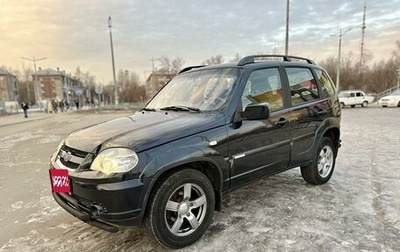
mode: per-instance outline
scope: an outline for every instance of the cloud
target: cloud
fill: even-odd
[[[112,1],[86,0],[73,0],[65,1],[43,0],[34,3],[29,0],[10,1],[0,0],[0,31],[2,35],[0,46],[3,50],[0,60],[0,64],[17,68],[21,65],[21,57],[48,57],[40,63],[43,67],[60,68],[73,73],[78,66],[96,76],[98,81],[109,82],[112,78],[111,58],[108,17],[112,17],[112,30],[116,68],[137,72],[140,76],[152,68],[151,58],[163,56],[183,58],[187,64],[198,64],[210,57],[220,54],[226,59],[233,58],[236,52],[243,56],[260,52],[284,52],[286,17],[286,1],[278,0],[256,0],[248,1],[226,0],[213,1],[209,0],[188,1],[176,0],[165,1],[159,0],[116,0]],[[343,37],[343,51],[359,52],[364,1],[326,0],[291,0],[290,5],[290,29],[289,52],[318,60],[337,55],[338,37],[331,36],[348,27],[354,28]],[[367,27],[365,31],[365,45],[368,50],[375,52],[374,59],[388,58],[399,36],[400,20],[396,11],[400,6],[400,0],[389,0],[384,2],[376,0],[368,0],[367,5]]]

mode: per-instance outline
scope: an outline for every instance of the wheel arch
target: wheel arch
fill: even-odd
[[[325,133],[324,131],[323,137],[327,137],[331,139],[333,143],[336,148],[337,151],[341,145],[340,136],[340,132],[339,128],[335,128],[337,127],[333,128],[329,128]]]
[[[197,170],[204,174],[210,181],[213,187],[215,196],[215,210],[220,211],[222,208],[222,201],[223,179],[222,169],[214,160],[210,158],[204,157],[204,158],[188,160],[169,164],[164,167],[157,172],[152,179],[146,194],[144,201],[143,216],[146,216],[151,199],[155,194],[159,185],[164,181],[172,174],[185,169],[192,169]]]

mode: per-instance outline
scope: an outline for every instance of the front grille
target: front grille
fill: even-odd
[[[80,150],[74,149],[65,145],[62,145],[64,146],[60,149],[67,151],[76,156],[83,158],[85,158],[88,153]]]
[[[83,151],[72,148],[65,145],[63,145],[59,153],[59,159],[62,164],[68,168],[73,169],[75,169],[79,167],[79,166],[84,160],[88,154],[88,153]]]

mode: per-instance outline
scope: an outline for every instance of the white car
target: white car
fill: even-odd
[[[383,107],[388,107],[392,106],[397,107],[395,106],[400,107],[400,89],[396,91],[387,96],[385,96],[380,99],[379,98],[378,104],[382,106]]]
[[[346,91],[342,91],[339,93],[339,97],[340,105],[342,108],[346,106],[349,106],[354,107],[357,105],[361,105],[362,107],[366,107],[373,102],[375,98],[374,96],[366,95],[363,91],[359,90],[348,90]]]

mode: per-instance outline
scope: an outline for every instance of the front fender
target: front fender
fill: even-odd
[[[149,182],[148,189],[144,198],[144,205],[147,206],[149,198],[153,190],[157,183],[166,173],[173,172],[173,169],[180,167],[194,167],[199,163],[205,164],[206,163],[211,167],[212,175],[214,177],[213,185],[217,192],[218,196],[217,198],[220,206],[218,208],[219,210],[222,206],[222,194],[224,181],[229,177],[229,166],[222,155],[216,150],[210,147],[200,146],[187,146],[174,149],[167,149],[163,151],[156,151],[161,154],[150,160],[140,176],[140,178]]]
[[[219,152],[214,149],[209,147],[193,146],[190,147],[186,146],[179,148],[162,151],[158,152],[161,153],[151,160],[148,163],[145,168],[140,175],[140,179],[146,179],[151,178],[156,181],[161,175],[168,171],[177,167],[184,166],[185,164],[189,165],[194,163],[201,162],[209,163],[216,171],[212,171],[217,173],[219,178],[218,182],[215,186],[218,188],[222,188],[223,180],[224,176],[226,179],[229,175],[229,168],[227,163],[224,158]]]

